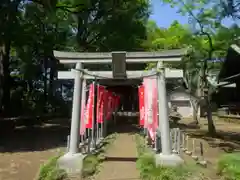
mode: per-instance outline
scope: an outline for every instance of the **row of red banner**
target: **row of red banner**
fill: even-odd
[[[155,134],[158,127],[158,103],[157,86],[157,82],[156,78],[144,78],[143,83],[138,89],[139,101],[139,110],[140,114],[139,125],[147,129],[150,136],[153,141],[155,138]]]
[[[96,88],[97,92],[95,92],[95,88],[93,82],[89,87],[89,93],[87,101],[87,104],[83,103],[82,105],[81,114],[81,127],[80,133],[82,136],[85,132],[85,129],[89,129],[93,128],[94,122],[94,105],[95,107],[94,100],[96,94],[97,96],[97,102],[96,104],[97,108],[96,123],[103,123],[105,119],[106,120],[109,120],[114,110],[119,106],[120,102],[120,96],[115,95],[113,92],[106,90],[104,86],[98,85],[96,85]]]

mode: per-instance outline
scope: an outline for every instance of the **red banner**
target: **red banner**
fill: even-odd
[[[94,84],[92,84],[94,83],[90,84],[89,93],[87,104],[86,115],[86,121],[85,125],[87,125],[84,127],[88,128],[92,128],[93,122],[93,113],[94,97]]]
[[[105,89],[104,86],[102,86],[98,85],[97,88],[98,95],[97,98],[98,98],[97,101],[97,121],[98,123],[102,123],[103,121],[103,107],[105,92],[104,94]]]
[[[144,127],[146,127],[152,140],[155,140],[155,137],[158,124],[158,117],[157,94],[157,83],[156,78],[144,78],[143,85],[144,83],[144,91],[148,93],[146,93],[144,94],[145,98],[144,97],[145,118]]]
[[[82,95],[81,110],[80,125],[80,135],[84,135],[85,131],[86,127],[85,129],[85,120],[86,104],[86,93],[85,91],[86,83],[84,80],[83,85]]]
[[[111,117],[112,112],[113,108],[113,97],[114,99],[112,92],[108,91],[107,92],[107,108],[106,106],[107,110],[106,112],[107,116],[106,114],[106,120],[109,120]]]
[[[156,132],[156,131],[158,127],[158,112],[159,114],[158,109],[158,101],[157,86],[157,80],[156,78],[152,80],[153,91],[153,95],[152,99],[153,97],[152,103],[153,101],[152,105],[153,121],[153,128],[155,132]]]
[[[101,121],[102,123],[105,119],[106,121],[106,118],[108,110],[108,91],[106,90],[104,90],[103,99],[101,107],[101,110],[103,113],[101,117]]]
[[[149,92],[150,93],[149,90],[149,83],[150,79],[146,77],[144,78],[143,79],[144,92],[148,92],[148,93],[145,93],[144,94],[144,128],[148,128],[148,124],[150,123],[148,123],[149,115],[149,98],[148,94]]]
[[[117,95],[116,97],[115,104],[115,108],[117,108],[120,104],[120,96]]]
[[[112,101],[111,108],[111,112],[115,111],[116,107],[116,100],[117,96],[113,94],[112,95]]]
[[[141,87],[140,85],[138,89],[139,101],[139,109],[140,115],[139,124],[140,126],[144,126],[144,115],[145,111],[144,106],[144,87],[142,84]]]

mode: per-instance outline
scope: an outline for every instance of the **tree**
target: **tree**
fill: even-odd
[[[147,40],[143,43],[146,49],[152,50],[167,49],[175,49],[184,48],[188,47],[192,39],[192,34],[188,27],[185,27],[177,22],[179,21],[174,21],[170,26],[170,27],[166,29],[157,27],[156,23],[152,21],[149,21],[147,27]]]
[[[191,97],[193,96],[195,97],[198,96],[199,79],[198,81],[200,66],[195,55],[194,49],[188,47],[193,47],[193,41],[195,46],[201,49],[202,43],[201,39],[195,37],[189,28],[180,24],[176,21],[171,24],[169,28],[158,28],[155,22],[149,21],[147,28],[148,35],[148,39],[145,41],[144,45],[147,49],[156,51],[157,50],[166,49],[170,49],[189,48],[188,56],[184,57],[181,64],[166,64],[164,65],[172,68],[176,68],[183,69],[185,74],[185,79],[186,79],[190,95],[190,99],[194,110],[194,119],[198,122],[197,116],[199,101]],[[148,67],[150,69],[156,65],[151,63]]]
[[[201,37],[199,42],[203,43],[202,47],[198,53],[203,55],[202,67],[200,72],[201,82],[201,96],[204,97],[204,101],[206,105],[207,112],[208,126],[208,130],[210,134],[214,135],[216,132],[214,124],[212,119],[211,108],[211,103],[210,99],[211,95],[208,89],[208,85],[207,76],[209,68],[208,64],[208,60],[212,59],[216,55],[220,52],[225,50],[219,48],[219,47],[215,41],[216,31],[222,28],[221,23],[225,16],[219,13],[220,9],[217,5],[208,1],[199,1],[199,2],[180,0],[181,1],[169,0],[165,0],[162,2],[168,3],[179,8],[179,12],[183,14],[189,14],[189,23],[191,24],[193,33],[195,34],[195,36]]]
[[[56,77],[56,69],[63,68],[53,56],[53,50],[80,51],[103,51],[126,50],[143,50],[142,42],[146,39],[146,24],[150,13],[148,0],[133,1],[95,0],[86,1],[66,0],[53,0],[49,1],[43,0],[34,0],[30,1],[20,0],[4,0],[0,5],[1,12],[3,19],[0,23],[1,27],[0,32],[0,92],[1,110],[8,115],[16,115],[32,112],[46,110],[51,109],[47,107],[57,98],[58,91],[54,84]],[[11,108],[11,113],[6,109],[10,109],[10,104],[19,106],[19,108]],[[19,110],[14,114],[13,109]]]
[[[106,0],[108,1],[98,0],[91,0],[85,2],[85,8],[78,11],[75,15],[77,22],[77,40],[81,51],[103,51],[126,50],[132,50],[141,49],[141,44],[142,40],[146,38],[145,25],[149,16],[149,4],[148,0],[134,1],[128,1],[126,0],[122,1]]]
[[[13,42],[15,37],[16,37],[18,26],[19,28],[18,13],[18,9],[21,1],[19,0],[10,1],[8,0],[4,0],[0,2],[0,15],[2,19],[1,18],[0,27],[1,27],[0,32],[0,88],[1,104],[1,108],[4,112],[9,113],[10,109],[10,90],[11,84],[10,86],[11,79],[9,70],[10,58],[11,45]]]

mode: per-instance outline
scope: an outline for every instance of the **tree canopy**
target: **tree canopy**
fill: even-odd
[[[53,50],[94,52],[109,51],[158,51],[164,49],[169,49],[188,48],[189,52],[188,56],[184,57],[182,62],[179,66],[184,69],[186,74],[191,74],[191,77],[196,77],[199,75],[199,71],[205,59],[224,57],[227,48],[239,35],[239,28],[237,24],[239,3],[236,1],[203,1],[195,2],[184,0],[179,1],[171,0],[162,0],[163,3],[167,3],[178,8],[180,13],[185,14],[189,16],[189,25],[183,25],[176,21],[174,21],[169,28],[161,28],[157,26],[155,22],[149,19],[151,12],[151,2],[148,0],[137,0],[133,1],[127,0],[50,0],[4,0],[0,2],[0,76],[0,110],[2,116],[14,116],[31,113],[36,114],[48,111],[59,111],[59,108],[65,110],[66,103],[62,95],[63,88],[59,86],[56,80],[56,75],[57,69],[64,69],[53,56]],[[224,27],[221,22],[225,17],[231,17],[236,23],[230,27]],[[207,63],[207,70],[219,67],[213,63]],[[197,89],[197,81],[193,78],[191,78],[191,82],[193,89]],[[65,82],[66,87],[72,87]],[[211,57],[208,55],[211,50]]]

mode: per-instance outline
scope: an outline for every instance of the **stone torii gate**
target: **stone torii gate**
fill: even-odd
[[[100,79],[102,80],[107,79],[118,80],[117,83],[119,84],[128,82],[130,80],[141,79],[145,76],[157,75],[159,114],[159,127],[158,131],[161,135],[161,142],[162,152],[156,155],[156,163],[163,165],[176,165],[184,161],[177,155],[172,153],[170,142],[170,135],[168,115],[168,108],[166,96],[166,85],[165,78],[183,78],[183,71],[180,69],[164,69],[164,62],[171,63],[178,63],[185,53],[185,49],[180,49],[178,50],[170,50],[159,52],[123,52],[97,53],[84,53],[66,52],[54,51],[54,56],[63,64],[68,64],[75,65],[75,69],[71,69],[71,71],[62,71],[58,72],[58,79],[74,79],[74,87],[73,100],[71,124],[71,131],[70,136],[69,151],[59,159],[59,166],[64,169],[69,173],[77,173],[81,172],[83,156],[79,151],[79,134],[81,111],[81,99],[83,79]],[[153,63],[157,63],[157,68],[150,71],[127,71],[126,67],[126,63],[142,64],[143,63]],[[92,66],[90,65],[112,64],[112,71],[89,71],[84,69],[84,65]]]

